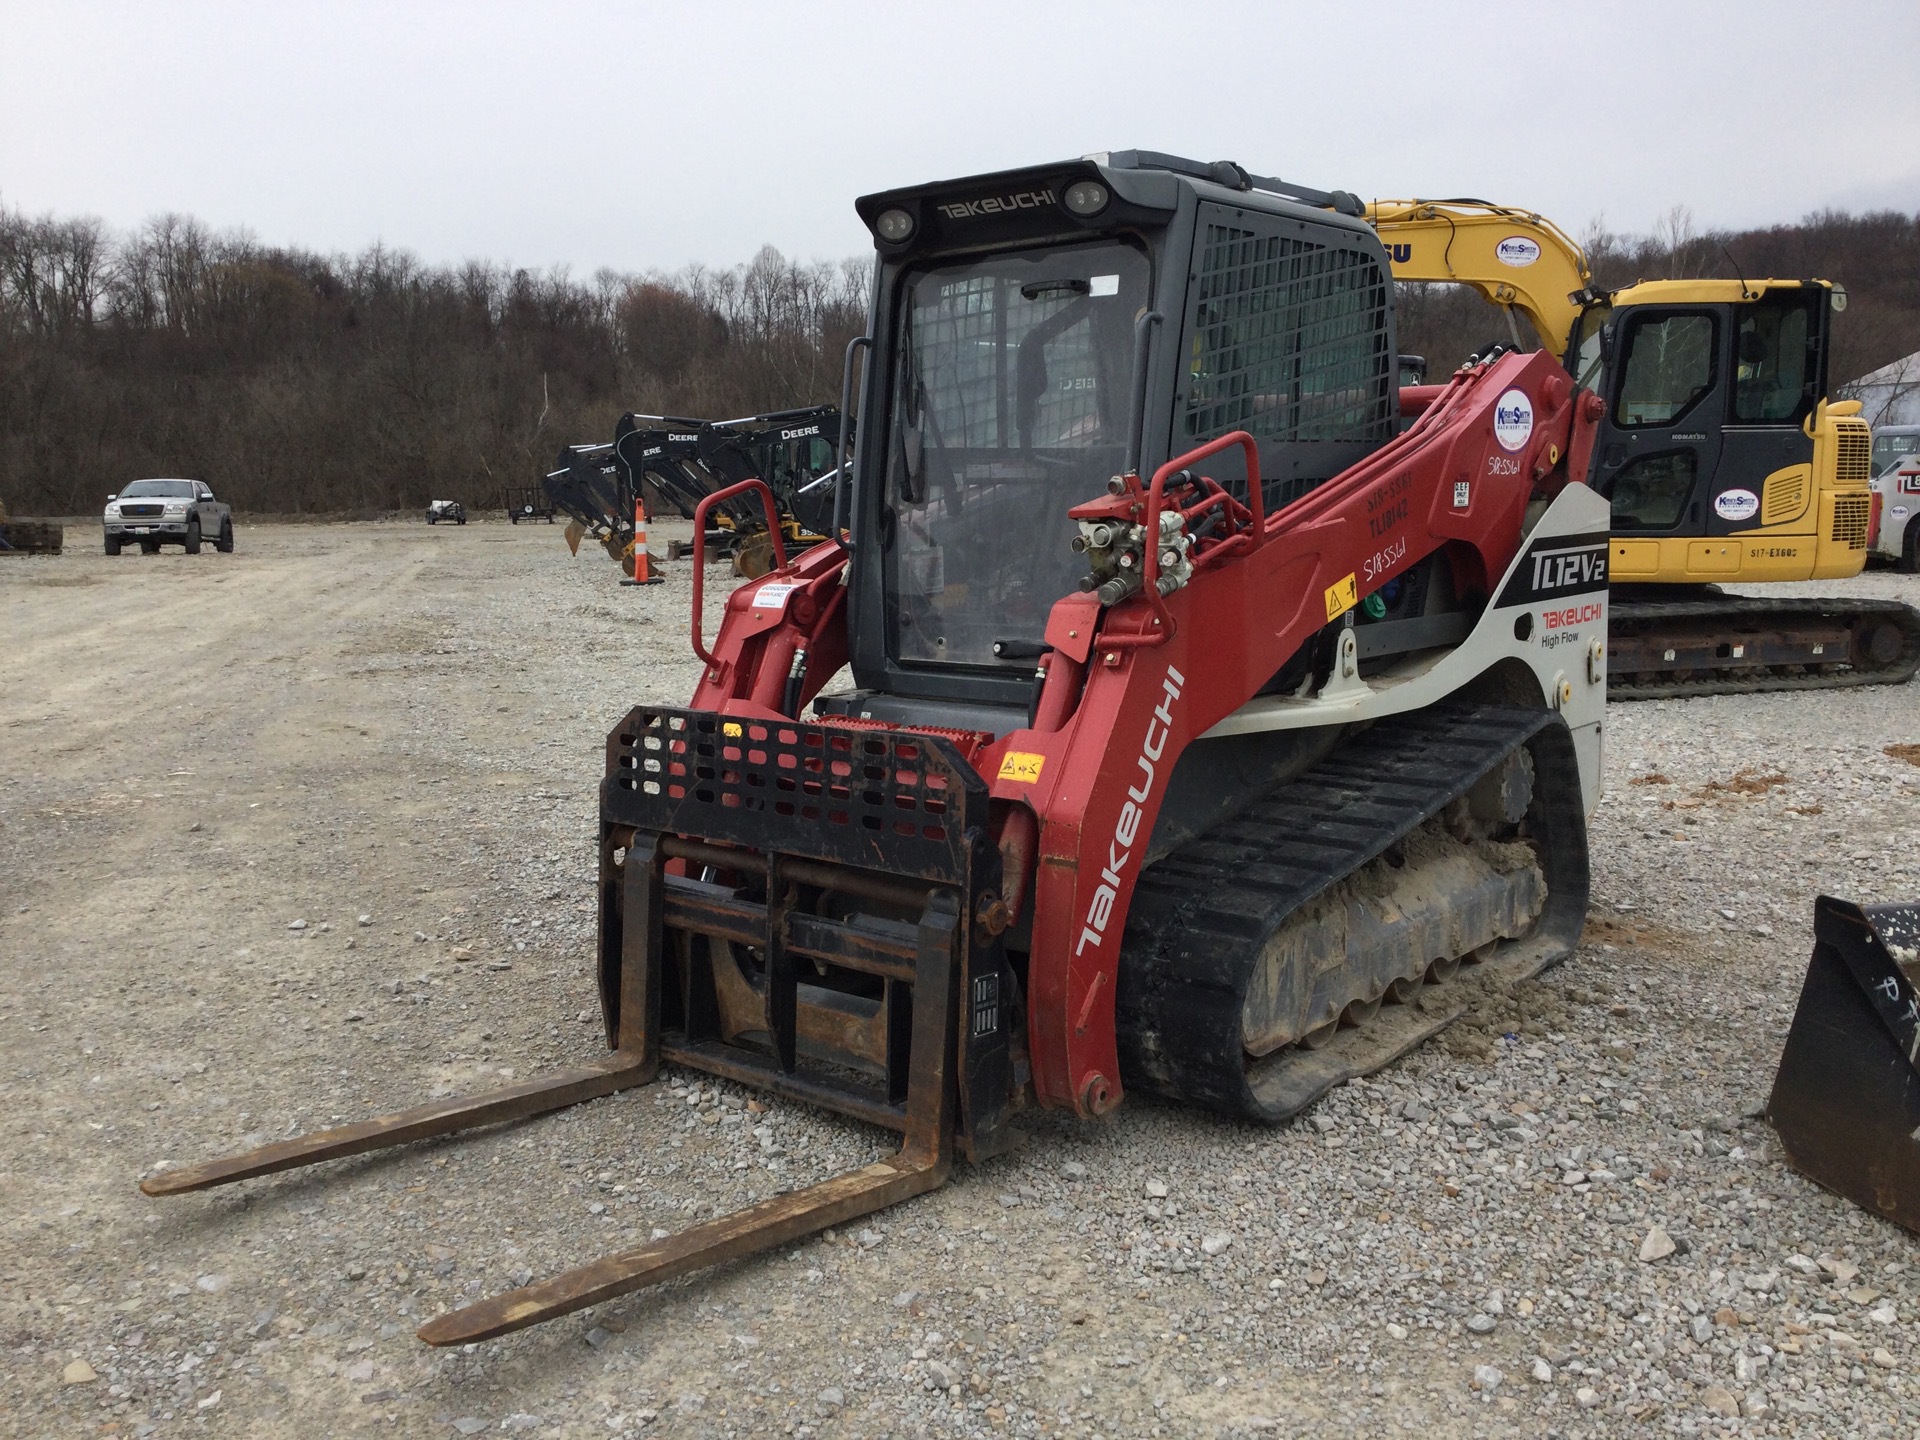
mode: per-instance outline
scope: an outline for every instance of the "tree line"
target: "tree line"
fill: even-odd
[[[535,484],[563,443],[607,440],[624,410],[720,418],[834,399],[845,342],[864,327],[871,261],[800,263],[767,246],[746,265],[633,275],[603,269],[589,279],[481,262],[437,266],[381,244],[350,257],[272,246],[171,214],[124,233],[91,218],[30,217],[0,205],[0,500],[18,514],[87,514],[128,480],[147,475],[195,475],[239,508],[257,513],[376,514],[449,497],[476,507],[499,504],[504,487]],[[1824,212],[1768,229],[1700,232],[1678,207],[1649,236],[1616,236],[1596,221],[1581,238],[1602,287],[1655,278],[1824,276],[1847,285],[1851,304],[1835,317],[1831,371],[1835,385],[1920,349],[1920,215]],[[1462,287],[1400,286],[1400,349],[1428,356],[1437,378],[1490,341],[1510,339],[1504,318]]]
[[[1798,223],[1745,230],[1699,230],[1686,207],[1674,207],[1645,236],[1615,234],[1597,220],[1578,237],[1600,289],[1613,289],[1646,279],[1829,279],[1846,286],[1848,307],[1833,316],[1829,369],[1830,383],[1837,392],[1846,382],[1920,350],[1920,216],[1888,211],[1854,214],[1829,210],[1810,215]],[[1468,356],[1493,342],[1512,343],[1505,316],[1465,286],[1401,285],[1398,308],[1399,349],[1428,357],[1431,379],[1441,379]],[[1518,331],[1529,348],[1537,342],[1523,320]]]
[[[504,487],[537,484],[563,443],[607,440],[625,410],[720,418],[808,403],[837,394],[844,343],[863,328],[871,274],[868,262],[800,263],[767,246],[746,265],[635,275],[602,270],[589,279],[480,262],[439,267],[380,244],[348,257],[263,245],[243,233],[217,233],[193,219],[168,214],[123,234],[94,219],[33,218],[0,207],[0,499],[16,514],[89,514],[131,478],[164,474],[202,478],[235,507],[258,513],[376,514],[449,497],[474,506],[499,505]]]

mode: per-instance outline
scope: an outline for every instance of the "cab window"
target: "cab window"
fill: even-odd
[[[1612,529],[1617,533],[1669,530],[1678,523],[1695,488],[1698,471],[1698,455],[1689,448],[1642,457],[1625,466],[1613,479],[1610,495]]]
[[[1734,421],[1757,424],[1798,423],[1811,409],[1815,398],[1810,368],[1808,301],[1795,292],[1779,302],[1768,299],[1741,309],[1736,337]],[[1815,297],[1823,302],[1825,291],[1818,291]]]
[[[1614,423],[1624,429],[1668,427],[1683,419],[1714,388],[1717,328],[1711,314],[1688,313],[1638,316],[1630,319],[1622,345],[1622,372],[1615,405]]]

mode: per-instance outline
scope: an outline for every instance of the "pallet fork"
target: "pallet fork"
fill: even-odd
[[[417,1331],[424,1342],[441,1347],[492,1338],[723,1262],[772,1248],[941,1186],[957,1146],[976,1159],[1004,1144],[1009,1060],[1004,949],[994,925],[1000,855],[987,841],[987,789],[949,738],[795,722],[736,721],[713,713],[640,706],[609,737],[601,822],[599,979],[611,1053],[603,1060],[524,1084],[392,1114],[150,1177],[139,1187],[150,1196],[173,1195],[538,1114],[651,1082],[667,1060],[893,1129],[903,1138],[895,1156],[435,1318]]]
[[[1920,1003],[1913,977],[1920,972],[1920,904],[1860,905],[1822,895],[1815,904],[1815,946],[1766,1111],[1793,1169],[1858,1205],[1909,1230],[1920,1232]]]

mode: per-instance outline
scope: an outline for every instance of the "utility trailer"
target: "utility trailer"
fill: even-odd
[[[556,508],[544,485],[519,487],[506,487],[504,504],[510,523],[518,525],[523,519],[530,522],[543,519],[550,524],[555,523]]]
[[[895,1132],[893,1157],[430,1320],[418,1333],[436,1346],[483,1340],[839,1224],[942,1184],[954,1163],[1004,1150],[1023,1107],[1109,1115],[1132,1089],[1270,1124],[1406,1052],[1486,995],[1558,963],[1577,943],[1588,901],[1586,818],[1599,793],[1606,664],[1608,504],[1585,486],[1594,422],[1566,373],[1548,355],[1499,354],[1404,402],[1397,380],[1390,263],[1373,231],[1313,192],[1222,163],[1125,152],[869,195],[857,203],[878,252],[870,334],[848,347],[846,392],[860,373],[862,431],[824,543],[789,554],[771,487],[749,477],[697,506],[690,645],[704,667],[688,705],[637,704],[608,735],[600,802],[597,972],[609,1054],[558,1074],[148,1176],[147,1194],[177,1194],[554,1109],[653,1080],[668,1061]],[[713,640],[704,631],[704,520],[742,496],[761,505],[775,571],[729,595]]]

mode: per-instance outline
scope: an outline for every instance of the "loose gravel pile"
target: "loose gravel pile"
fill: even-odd
[[[1920,900],[1920,769],[1887,749],[1920,741],[1913,691],[1867,690],[1620,705],[1608,715],[1608,796],[1594,818],[1595,900],[1587,941],[1569,964],[1501,998],[1382,1074],[1336,1091],[1301,1124],[1265,1131],[1132,1099],[1109,1124],[1031,1115],[1029,1144],[930,1195],[814,1240],[476,1348],[430,1352],[411,1333],[434,1313],[885,1155],[886,1134],[693,1074],[526,1123],[164,1202],[133,1191],[145,1172],[569,1064],[604,1046],[590,970],[596,790],[605,733],[631,703],[689,696],[685,562],[659,587],[626,590],[596,553],[572,560],[546,528],[389,526],[243,529],[238,556],[32,559],[0,573],[0,633],[25,638],[0,709],[0,1070],[6,1093],[0,1224],[0,1434],[23,1435],[1016,1436],[1914,1434],[1919,1424],[1920,1247],[1787,1170],[1760,1112],[1808,958],[1813,896]],[[1825,589],[1920,598],[1912,578],[1876,575]]]

